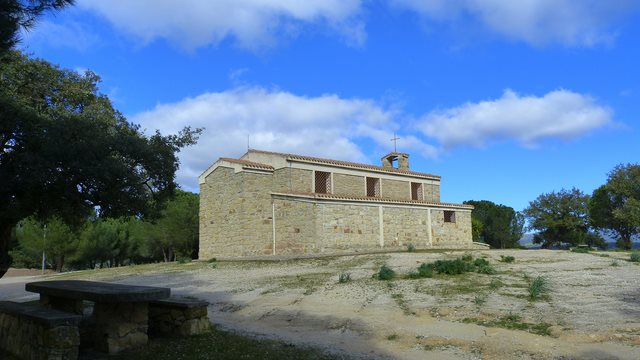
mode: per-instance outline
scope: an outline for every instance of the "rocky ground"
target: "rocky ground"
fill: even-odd
[[[600,253],[582,254],[563,251],[544,251],[492,250],[467,253],[476,258],[486,258],[497,271],[494,275],[471,273],[416,279],[404,277],[424,262],[461,257],[465,252],[428,252],[381,254],[276,261],[227,261],[141,266],[56,275],[49,278],[72,278],[110,280],[125,283],[172,287],[172,293],[195,296],[210,301],[210,318],[216,326],[258,336],[281,339],[288,342],[318,346],[338,354],[348,354],[356,358],[447,359],[640,359],[640,265],[627,261],[629,253]],[[0,282],[0,299],[27,300],[36,296],[16,290],[20,285],[16,278],[2,278]],[[530,301],[527,287],[539,275],[549,280],[550,292],[538,300]],[[395,270],[399,277],[389,282],[371,278],[384,263]],[[339,283],[339,275],[348,273],[352,281]],[[515,256],[514,263],[500,262],[502,256]],[[37,278],[19,277],[20,281],[29,281]]]

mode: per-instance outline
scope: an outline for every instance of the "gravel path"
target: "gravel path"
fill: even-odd
[[[395,253],[277,261],[247,261],[158,265],[65,274],[51,278],[68,277],[114,281],[124,283],[171,287],[174,294],[195,296],[210,301],[210,317],[217,326],[251,334],[322,347],[332,352],[350,354],[357,358],[452,359],[640,359],[640,266],[627,261],[628,253],[580,254],[563,251],[539,251],[493,250],[472,252],[473,257],[485,257],[499,272],[494,275],[471,273],[455,276],[420,279],[397,279],[389,282],[372,279],[372,275],[384,262],[400,274],[407,274],[421,263],[460,256],[462,252],[438,253]],[[531,303],[526,295],[528,280],[542,275],[550,281],[551,289],[548,297]],[[35,278],[23,278],[19,281],[3,278],[0,282],[0,299],[28,300],[30,294],[15,290],[22,284]],[[341,285],[337,281],[339,273],[349,273],[352,281]],[[499,261],[501,255],[515,256],[515,262],[508,264]],[[522,330],[506,329],[518,325]]]

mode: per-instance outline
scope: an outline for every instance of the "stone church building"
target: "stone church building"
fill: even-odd
[[[200,258],[306,254],[323,254],[372,251],[384,249],[405,249],[411,243],[417,248],[470,248],[479,246],[472,242],[471,221],[472,206],[440,202],[440,176],[409,170],[409,154],[393,152],[383,157],[381,166],[362,164],[305,156],[249,149],[241,158],[220,158],[199,177],[200,189]]]

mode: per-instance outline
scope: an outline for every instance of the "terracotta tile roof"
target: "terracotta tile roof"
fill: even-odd
[[[375,197],[364,197],[318,193],[298,192],[273,192],[270,194],[278,195],[324,199],[360,201],[374,202],[391,203],[411,204],[418,205],[429,205],[441,207],[458,208],[462,208],[471,210],[475,206],[464,204],[445,203],[437,202],[432,202],[416,200],[409,200]]]
[[[363,169],[396,174],[410,175],[420,177],[440,180],[440,176],[431,174],[400,169],[366,164],[356,163],[344,161],[327,159],[315,157],[292,154],[250,149],[248,152],[277,155],[284,156],[292,160],[297,160],[307,162],[331,165],[354,168]]]
[[[270,165],[254,162],[245,160],[230,158],[219,158],[219,160],[225,161],[242,165],[244,167],[262,169],[270,170],[274,170],[274,167]]]

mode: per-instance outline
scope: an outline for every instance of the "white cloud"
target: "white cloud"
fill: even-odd
[[[514,139],[527,147],[535,146],[544,139],[554,138],[571,139],[582,135],[590,131],[612,123],[612,111],[608,108],[598,104],[592,97],[565,90],[552,91],[541,97],[529,96],[521,96],[510,90],[505,90],[503,96],[499,99],[466,104],[441,111],[435,111],[425,115],[418,126],[426,136],[437,139],[445,149],[462,145],[483,146],[494,140]]]
[[[162,104],[149,111],[135,115],[130,119],[151,131],[158,129],[165,133],[175,133],[187,125],[206,128],[197,145],[185,149],[180,153],[181,167],[177,175],[179,183],[191,190],[197,190],[197,176],[219,157],[235,157],[245,153],[247,146],[247,135],[250,135],[250,144],[252,148],[319,156],[350,161],[370,162],[357,143],[361,140],[368,140],[387,150],[391,145],[389,140],[397,126],[394,120],[396,113],[383,108],[371,100],[353,99],[344,99],[332,94],[315,97],[304,97],[287,92],[256,87],[248,87],[213,93],[207,93],[170,104]],[[434,148],[412,136],[401,134],[403,151],[414,150],[425,156],[434,156]],[[373,160],[377,162],[379,153]]]
[[[281,36],[294,36],[300,24],[316,24],[325,25],[344,36],[351,43],[362,44],[365,38],[364,25],[358,18],[361,8],[361,0],[215,0],[185,0],[181,1],[169,0],[79,0],[77,6],[94,11],[105,17],[118,28],[146,42],[162,37],[188,50],[211,44],[215,45],[227,38],[234,38],[241,47],[253,49],[273,46]]]
[[[479,23],[490,30],[512,39],[519,40],[535,45],[541,45],[555,42],[568,45],[591,45],[611,42],[615,36],[615,29],[611,26],[615,20],[638,8],[639,2],[635,0],[605,1],[599,0],[462,0],[457,1],[443,0],[393,0],[394,5],[417,12],[429,20],[440,22],[455,22],[456,26],[463,26],[471,20]]]

